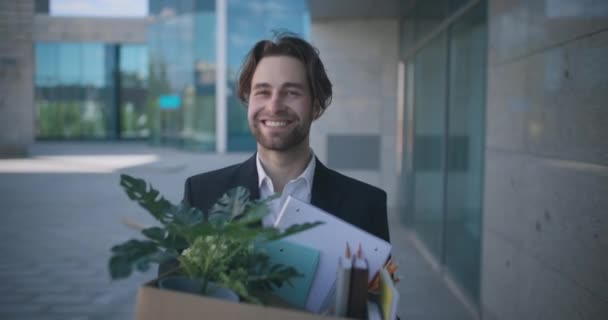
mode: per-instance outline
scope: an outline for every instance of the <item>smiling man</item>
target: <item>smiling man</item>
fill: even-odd
[[[386,203],[386,193],[378,188],[345,176],[324,166],[314,155],[309,142],[309,135],[312,122],[320,117],[331,102],[332,88],[317,50],[304,40],[289,34],[282,34],[274,40],[263,40],[257,43],[248,54],[241,70],[238,85],[238,96],[247,106],[247,116],[250,129],[257,142],[257,152],[245,162],[188,178],[185,185],[184,202],[205,212],[227,191],[237,186],[243,186],[249,189],[252,198],[265,198],[275,193],[281,193],[280,197],[271,203],[271,213],[263,221],[264,225],[273,225],[281,206],[290,195],[320,208],[385,240],[389,240]]]

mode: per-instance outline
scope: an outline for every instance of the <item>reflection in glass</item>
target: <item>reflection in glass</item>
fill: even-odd
[[[405,99],[403,150],[404,154],[401,182],[406,198],[403,202],[403,221],[412,228],[446,274],[458,284],[474,303],[479,303],[481,207],[482,191],[484,118],[485,102],[486,6],[486,1],[481,1],[453,24],[440,32],[408,61],[404,87]],[[462,0],[423,1],[401,21],[401,56],[406,58],[411,51],[452,13],[468,1]],[[434,6],[441,8],[434,13],[429,9]]]
[[[44,139],[105,139],[123,137],[147,137],[149,131],[144,110],[147,92],[147,52],[142,45],[128,45],[123,48],[115,44],[86,43],[40,42],[35,44],[35,97],[37,130],[36,137]],[[121,99],[124,103],[120,108],[123,112],[118,116],[118,103]],[[123,134],[118,132],[118,122],[122,124]],[[116,80],[116,74],[120,74],[120,78]],[[123,57],[125,64],[121,63]]]
[[[442,251],[443,221],[443,188],[444,178],[443,169],[445,124],[446,70],[446,38],[445,34],[436,38],[415,57],[415,80],[414,124],[413,195],[413,224],[418,234],[435,256],[441,257]]]
[[[215,0],[194,1],[190,0],[175,1],[163,0],[150,0],[150,12],[155,21],[148,26],[147,42],[149,51],[149,92],[146,103],[153,142],[157,144],[170,145],[198,151],[215,151],[215,23]],[[169,107],[160,105],[158,100],[168,96],[179,96],[179,106]]]
[[[189,149],[203,151],[214,151],[216,142],[215,132],[216,104],[216,20],[215,0],[149,0],[149,8],[152,22],[148,26],[147,42],[150,56],[148,108],[152,139],[156,144],[167,144]],[[271,30],[284,29],[308,37],[309,19],[305,0],[282,1],[278,0],[227,0],[227,84],[228,90],[227,103],[228,151],[247,151],[255,149],[255,142],[249,131],[246,118],[246,110],[236,97],[236,81],[238,72],[244,56],[256,41],[273,36]],[[158,103],[158,99],[167,95],[180,97],[180,104],[175,108],[162,108]]]
[[[121,137],[132,138],[147,138],[150,134],[150,125],[149,121],[150,117],[148,110],[146,109],[148,69],[148,59],[147,48],[142,45],[124,45],[121,47],[119,60],[120,68],[120,113]]]
[[[106,95],[113,93],[107,88],[109,75],[105,57],[105,45],[98,43],[75,43],[41,42],[35,45],[36,64],[35,79],[35,97],[37,128],[37,138],[79,139],[84,138],[106,138],[108,130],[106,120]]]
[[[309,18],[306,0],[283,1],[277,0],[228,0],[227,39],[228,68],[227,72],[228,90],[227,104],[228,112],[228,151],[253,151],[256,147],[255,141],[249,130],[245,106],[241,103],[236,95],[236,83],[239,69],[246,54],[257,41],[271,38],[276,31],[290,31],[308,39]]]
[[[481,234],[481,202],[482,190],[484,118],[485,93],[485,31],[485,5],[478,5],[451,28],[449,117],[449,142],[447,146],[447,177],[446,198],[445,261],[446,267],[452,276],[471,296],[477,303],[479,299],[479,283]]]
[[[77,43],[64,43],[58,46],[58,69],[57,67],[60,84],[66,86],[79,84],[80,80],[82,59],[81,50],[81,45]]]

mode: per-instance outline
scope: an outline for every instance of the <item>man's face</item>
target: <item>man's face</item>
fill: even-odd
[[[250,128],[257,141],[259,146],[270,150],[281,151],[287,151],[304,143],[308,143],[308,137],[313,115],[312,99],[306,76],[304,64],[295,58],[284,56],[273,56],[263,58],[258,64],[253,76],[248,106],[248,120]]]

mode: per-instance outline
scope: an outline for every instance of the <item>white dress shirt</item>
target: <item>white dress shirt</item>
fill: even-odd
[[[264,217],[262,222],[264,226],[273,226],[288,195],[307,203],[310,203],[314,175],[316,164],[315,157],[311,149],[311,158],[306,168],[298,177],[288,182],[285,186],[279,198],[272,201],[268,204],[271,213]],[[272,182],[270,178],[266,173],[262,165],[258,154],[256,154],[256,161],[258,177],[258,183],[260,195],[260,199],[264,199],[276,193]]]

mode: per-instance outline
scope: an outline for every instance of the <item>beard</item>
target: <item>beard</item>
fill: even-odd
[[[252,122],[250,122],[250,129],[258,144],[266,149],[276,151],[286,151],[293,149],[302,144],[309,134],[311,122],[311,118],[306,119],[302,119],[292,112],[286,111],[276,116],[288,116],[289,119],[292,119],[295,125],[291,130],[283,132],[270,132],[266,131],[261,127],[265,126],[259,121],[260,113],[255,115]],[[294,124],[289,124],[290,126]]]

